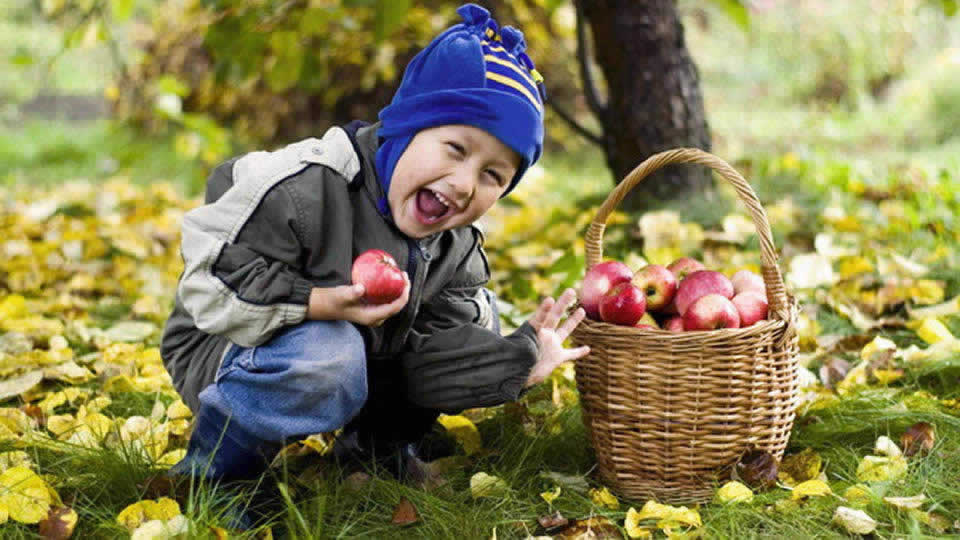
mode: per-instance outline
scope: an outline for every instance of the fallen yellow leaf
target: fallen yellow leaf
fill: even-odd
[[[473,475],[470,480],[470,485],[471,493],[474,498],[489,497],[497,497],[502,495],[509,491],[508,485],[500,478],[483,472],[480,472]]]
[[[841,506],[836,509],[831,522],[841,525],[850,533],[863,535],[872,533],[876,529],[877,523],[869,515],[862,511]]]
[[[625,518],[624,528],[630,538],[652,538],[652,531],[648,528],[640,526],[640,515],[633,507],[629,508]]]
[[[799,500],[807,497],[822,496],[828,495],[832,493],[832,491],[828,484],[821,480],[818,479],[808,480],[809,481],[802,482],[793,488],[792,499]]]
[[[907,471],[907,460],[902,456],[893,457],[883,456],[865,456],[858,466],[856,473],[858,480],[866,482],[876,481],[895,480],[905,475]]]
[[[754,494],[748,486],[736,481],[729,481],[719,488],[715,498],[718,502],[723,503],[752,502]]]
[[[163,497],[156,500],[145,500],[139,501],[128,506],[118,514],[117,519],[118,524],[122,525],[132,532],[146,522],[153,520],[159,520],[163,522],[181,514],[179,504],[174,500],[167,497]]]
[[[547,491],[540,493],[541,498],[543,498],[548,504],[552,504],[553,501],[560,495],[562,490],[561,486],[557,486],[551,491]]]
[[[909,497],[883,497],[883,500],[889,504],[898,508],[911,509],[919,508],[926,500],[926,496],[924,494],[921,494]]]
[[[22,523],[36,524],[47,517],[51,506],[52,498],[47,485],[41,477],[25,466],[17,466],[9,469],[0,474],[0,507],[4,507],[9,514],[9,518]]]
[[[473,422],[464,416],[460,415],[440,415],[438,421],[460,444],[468,456],[474,454],[483,448],[482,440],[478,430]]]
[[[618,500],[605,486],[599,489],[595,488],[590,489],[589,495],[593,503],[598,506],[605,506],[614,510],[619,509],[620,504]]]
[[[915,330],[918,336],[929,344],[935,344],[944,341],[952,341],[956,339],[952,334],[940,320],[933,318],[925,318],[922,322]]]
[[[642,508],[638,516],[638,520],[655,519],[659,520],[657,524],[657,528],[670,528],[682,525],[694,527],[698,527],[702,526],[701,517],[697,511],[683,506],[676,507],[659,503],[653,500],[649,500]]]
[[[843,496],[847,503],[856,508],[863,508],[870,504],[873,500],[873,496],[872,492],[868,486],[862,484],[858,484],[849,487],[844,491]]]

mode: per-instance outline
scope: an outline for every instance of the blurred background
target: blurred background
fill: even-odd
[[[628,169],[654,151],[680,145],[700,146],[730,161],[790,152],[800,157],[836,158],[865,171],[904,162],[955,171],[960,141],[960,35],[953,0],[877,0],[819,1],[738,0],[634,2],[583,2],[579,11],[571,0],[500,0],[482,2],[497,18],[525,30],[531,56],[546,79],[552,105],[548,110],[550,145],[542,166],[590,191],[607,192]],[[0,7],[0,178],[6,185],[126,176],[137,182],[171,181],[189,193],[198,193],[208,168],[226,157],[254,148],[269,148],[322,132],[330,125],[356,118],[371,120],[391,96],[407,60],[439,31],[457,20],[454,1],[302,0],[6,0]],[[671,99],[704,118],[676,134],[627,124],[669,124],[677,109]],[[669,66],[684,60],[693,66],[692,81],[670,86]],[[668,51],[662,41],[680,38],[679,51]],[[656,64],[657,50],[669,55]],[[584,35],[578,47],[578,19]]]
[[[547,88],[548,149],[514,192],[485,215],[487,252],[505,333],[528,318],[543,298],[577,286],[585,271],[584,233],[604,199],[633,167],[655,152],[680,146],[701,147],[726,160],[750,182],[766,212],[785,283],[800,303],[801,391],[790,451],[820,451],[835,494],[857,481],[875,481],[868,513],[879,522],[878,537],[942,537],[960,532],[960,446],[960,17],[955,0],[479,0],[500,22],[521,28]],[[273,149],[357,118],[372,121],[391,97],[408,59],[457,18],[459,2],[396,0],[0,0],[0,404],[19,399],[0,427],[0,487],[13,448],[29,450],[41,472],[79,514],[78,538],[127,537],[121,512],[135,501],[166,496],[161,486],[145,490],[141,481],[184,456],[188,421],[156,349],[182,273],[179,229],[184,213],[201,203],[206,175],[222,160],[253,149]],[[477,427],[483,446],[469,466],[455,465],[448,498],[377,480],[369,490],[350,495],[309,456],[326,451],[318,439],[302,447],[303,469],[282,519],[320,525],[325,536],[410,538],[412,529],[385,530],[397,498],[409,497],[425,517],[416,533],[425,538],[491,538],[530,538],[534,516],[557,510],[569,517],[603,516],[621,523],[628,506],[605,508],[585,482],[596,464],[580,413],[573,366],[568,364],[509,407],[469,411],[450,430]],[[697,167],[675,167],[644,180],[609,218],[603,237],[604,257],[621,260],[632,269],[689,255],[728,275],[745,268],[760,271],[761,250],[754,224],[733,190]],[[778,488],[762,495],[754,506],[703,505],[705,536],[720,538],[814,538],[839,536],[831,517],[843,498],[831,496],[801,503]],[[878,436],[900,437],[923,421],[937,449],[921,461],[881,461]],[[516,490],[475,501],[468,486],[477,472],[500,474]],[[205,494],[183,511],[203,529],[220,519]],[[35,538],[34,522],[11,510],[2,538]],[[72,449],[35,451],[26,436],[36,429],[49,431]],[[914,500],[928,510],[890,506],[888,495]],[[144,442],[132,455],[115,441]],[[826,477],[818,455],[809,478]],[[104,436],[116,420],[122,439]]]

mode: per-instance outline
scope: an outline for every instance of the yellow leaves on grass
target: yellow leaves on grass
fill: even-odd
[[[856,473],[857,478],[863,482],[875,482],[899,479],[907,473],[908,466],[907,461],[899,447],[892,440],[885,436],[881,436],[877,440],[875,447],[875,452],[883,455],[869,455],[864,457],[859,464]]]
[[[553,490],[549,491],[545,491],[540,493],[540,497],[550,505],[552,505],[553,501],[560,496],[562,490],[561,486],[556,486]]]
[[[817,479],[820,474],[822,465],[822,459],[816,452],[809,448],[797,453],[784,457],[779,466],[778,473],[778,478],[781,483],[788,486],[795,486],[800,483],[813,479]]]
[[[698,511],[684,506],[677,507],[659,503],[653,500],[648,500],[639,512],[632,507],[628,509],[623,526],[631,538],[649,538],[652,534],[650,524],[642,524],[656,520],[655,527],[671,535],[677,529],[695,529],[702,526],[702,521]]]
[[[752,502],[754,495],[752,490],[747,486],[737,481],[729,481],[719,488],[715,495],[715,500],[720,503],[727,503]]]
[[[438,421],[459,443],[467,455],[472,455],[480,451],[483,447],[481,436],[474,423],[469,419],[461,415],[440,415]]]
[[[870,455],[863,458],[857,468],[856,475],[859,480],[867,482],[893,480],[897,479],[905,475],[907,470],[907,460],[901,456],[896,457],[880,456],[874,456]]]
[[[832,491],[828,484],[822,480],[816,479],[804,481],[798,484],[793,488],[791,498],[795,500],[802,500],[811,497],[818,497],[832,494]]]
[[[618,500],[606,487],[598,488],[594,488],[589,491],[589,495],[593,504],[600,506],[604,506],[613,510],[619,509],[620,505]]]
[[[17,522],[34,524],[39,522],[46,517],[54,500],[52,491],[43,479],[26,466],[15,466],[4,471],[0,476],[0,524],[11,518]]]
[[[503,479],[483,472],[478,472],[471,477],[470,482],[470,490],[473,498],[480,498],[487,497],[494,498],[499,497],[509,492],[510,488]]]
[[[842,506],[839,506],[833,515],[832,522],[842,526],[846,531],[850,533],[863,535],[872,533],[877,528],[877,522],[862,510],[858,510]]]
[[[166,521],[176,516],[182,514],[179,505],[175,500],[165,497],[154,500],[142,500],[128,506],[118,514],[116,519],[117,523],[132,531],[147,521],[154,520]]]
[[[155,500],[143,500],[128,506],[117,516],[117,523],[131,531],[131,540],[163,540],[175,538],[183,538],[190,530],[190,523],[181,513],[179,505],[175,500],[165,497]]]
[[[908,323],[907,326],[915,331],[919,337],[929,344],[936,344],[945,341],[954,341],[956,339],[945,325],[939,320],[935,318],[925,318],[915,324]]]

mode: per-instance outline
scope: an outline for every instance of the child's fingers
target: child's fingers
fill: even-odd
[[[558,331],[561,341],[565,340],[585,317],[585,312],[583,308],[578,308],[566,319]]]
[[[350,305],[360,303],[365,292],[365,287],[361,284],[351,284],[353,285],[348,285],[336,287],[338,300],[343,305]]]
[[[554,303],[554,299],[551,296],[542,301],[540,305],[532,318],[531,317],[530,324],[537,329],[541,328],[548,312]]]
[[[575,297],[575,292],[571,289],[566,289],[561,296],[559,301],[552,306],[545,317],[542,327],[544,328],[555,329],[562,315],[569,306],[571,302],[571,298]]]
[[[589,346],[583,346],[573,349],[567,349],[567,360],[573,360],[582,358],[588,355],[590,351]]]

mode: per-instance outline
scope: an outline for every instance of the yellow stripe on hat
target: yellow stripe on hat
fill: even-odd
[[[522,76],[534,89],[537,86],[528,74],[523,71],[517,64],[493,55],[485,55],[484,59],[488,61],[492,61],[496,63],[510,68]]]
[[[520,83],[508,77],[492,72],[488,71],[486,75],[489,79],[504,85],[514,88],[528,98],[537,109],[537,110],[542,112],[542,107],[538,100],[531,94],[529,90]]]
[[[491,51],[498,52],[503,52],[512,58],[515,57],[510,53],[502,46],[495,45],[485,40],[481,41],[481,43],[488,46]]]

